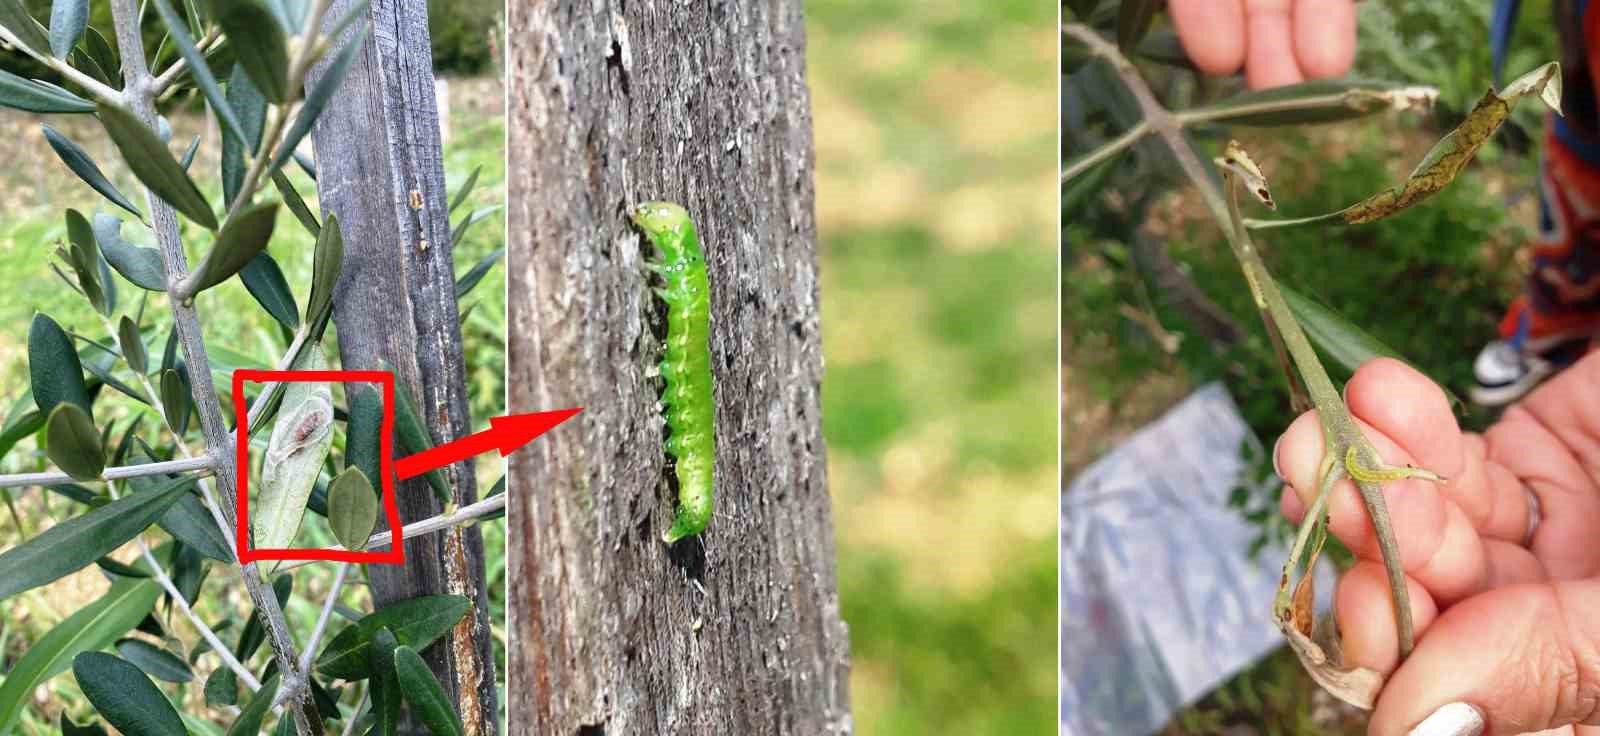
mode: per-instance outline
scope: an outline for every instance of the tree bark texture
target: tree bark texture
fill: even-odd
[[[821,349],[810,108],[804,73],[804,27],[799,1],[686,3],[511,0],[508,12],[509,411],[582,407],[584,413],[509,458],[509,729],[511,734],[834,734],[852,731],[848,692],[848,634],[840,615],[820,416]],[[706,253],[711,290],[711,360],[716,403],[715,514],[705,533],[669,547],[661,541],[676,505],[659,401],[665,313],[644,263],[650,249],[626,218],[639,202],[664,199],[683,203],[696,221]]]
[[[470,432],[445,183],[425,0],[371,0],[371,36],[313,131],[321,206],[338,217],[345,247],[342,274],[335,292],[335,320],[344,369],[382,369],[386,360],[396,372],[396,391],[409,391],[436,445],[464,436]],[[405,566],[374,565],[367,568],[377,606],[434,593],[464,595],[476,601],[473,612],[445,638],[423,652],[471,734],[497,734],[499,712],[481,536],[475,525],[405,540]],[[442,510],[422,476],[397,484],[398,510],[403,523],[428,518]],[[470,460],[444,468],[457,505],[471,503],[478,495]],[[330,24],[358,4],[353,0],[336,0],[328,15]],[[407,732],[425,733],[419,724],[408,723]],[[351,41],[360,24],[335,46]],[[320,76],[327,60],[311,76]]]

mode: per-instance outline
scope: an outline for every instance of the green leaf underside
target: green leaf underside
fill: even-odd
[[[159,252],[154,248],[138,246],[121,238],[121,220],[114,216],[100,213],[95,215],[93,228],[97,244],[112,268],[134,285],[150,291],[165,292],[167,287],[164,263]]]
[[[240,278],[253,298],[278,322],[291,330],[299,329],[300,319],[293,294],[276,260],[267,251],[261,251],[239,271]]]
[[[176,210],[192,221],[210,230],[217,230],[218,224],[214,211],[194,183],[187,175],[159,137],[130,111],[122,107],[101,103],[97,108],[100,119],[108,134],[137,178]]]
[[[217,285],[230,278],[263,251],[270,239],[275,225],[278,202],[267,202],[247,206],[231,217],[218,233],[215,242],[191,277],[194,282],[193,292],[198,293]]]
[[[50,146],[69,169],[94,190],[118,206],[141,218],[143,213],[114,186],[85,150],[47,124],[41,124],[41,128]]]

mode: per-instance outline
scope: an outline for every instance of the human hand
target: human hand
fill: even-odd
[[[1354,57],[1356,24],[1353,0],[1170,0],[1169,11],[1186,54],[1203,72],[1214,75],[1229,75],[1244,67],[1249,88],[1258,89],[1342,75],[1350,69]]]
[[[1423,375],[1398,361],[1378,358],[1362,366],[1345,387],[1348,407],[1387,464],[1415,464],[1449,478],[1443,486],[1416,479],[1382,484],[1407,579],[1418,640],[1412,655],[1400,664],[1389,588],[1371,523],[1353,483],[1341,479],[1329,494],[1330,530],[1358,556],[1357,564],[1342,575],[1333,600],[1346,662],[1380,671],[1389,676],[1369,723],[1372,735],[1403,734],[1446,703],[1466,702],[1484,714],[1487,734],[1513,734],[1581,723],[1600,724],[1600,543],[1600,353],[1576,363],[1504,413],[1502,419],[1481,436],[1460,431],[1443,392]],[[1274,451],[1274,463],[1287,484],[1282,500],[1283,514],[1298,522],[1314,497],[1323,441],[1315,412],[1306,412],[1285,431]],[[1600,733],[1580,725],[1575,733]]]

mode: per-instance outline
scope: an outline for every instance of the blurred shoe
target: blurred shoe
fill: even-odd
[[[1590,350],[1596,336],[1600,336],[1600,315],[1589,315],[1589,319],[1581,323],[1569,317],[1566,328],[1534,337],[1532,329],[1534,319],[1523,298],[1518,298],[1506,318],[1516,325],[1509,336],[1490,342],[1479,354],[1474,363],[1475,386],[1470,391],[1470,400],[1479,405],[1489,407],[1504,406],[1521,398],[1543,381],[1571,364]]]

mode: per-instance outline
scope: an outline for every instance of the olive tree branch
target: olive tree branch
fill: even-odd
[[[200,477],[212,475],[213,469],[209,458],[199,457],[135,465],[108,467],[102,473],[99,480],[112,481],[155,475],[182,473],[193,473]],[[77,482],[74,478],[61,471],[8,474],[0,475],[0,488],[40,486]]]
[[[10,29],[0,26],[0,39],[20,50],[70,81],[82,87],[97,98],[110,104],[123,104],[124,95],[72,66],[63,60],[34,49],[19,39]]]
[[[173,208],[146,187],[146,199],[169,282],[168,287],[174,324],[191,377],[191,392],[208,448],[207,457],[212,461],[224,514],[231,520],[236,512],[233,506],[235,464],[232,447],[216,393],[196,309],[191,301],[178,294],[177,286],[188,271],[187,260],[179,236],[176,215]],[[321,726],[303,673],[299,670],[295,647],[276,597],[265,585],[254,562],[241,565],[241,577],[267,633],[286,690],[293,694],[294,707],[289,709],[299,736],[316,736]],[[135,0],[111,0],[124,77],[124,87],[128,105],[147,125],[153,126],[156,119],[149,66],[145,56]]]
[[[504,509],[506,502],[506,494],[501,493],[458,508],[451,512],[441,514],[408,524],[402,527],[402,536],[407,539],[466,524]],[[373,534],[367,542],[367,548],[381,547],[391,544],[393,536],[392,530]],[[281,571],[295,568],[316,562],[315,560],[286,561],[276,569]],[[341,546],[325,548],[326,551],[338,551],[346,549]]]
[[[1060,180],[1063,184],[1085,171],[1136,143],[1151,131],[1148,120],[1142,120],[1116,138],[1101,145],[1063,168]]]
[[[165,70],[152,79],[151,94],[159,98],[181,75],[187,69],[187,60],[181,56]],[[204,36],[196,42],[196,50],[203,55],[209,51],[222,38],[218,29],[213,28],[207,30]]]
[[[1257,252],[1239,215],[1236,190],[1225,200],[1182,135],[1182,122],[1159,103],[1134,66],[1115,47],[1086,26],[1067,23],[1063,31],[1088,46],[1091,52],[1109,63],[1125,87],[1133,94],[1150,128],[1160,136],[1211,211],[1233,250],[1270,332],[1277,330],[1314,404],[1323,429],[1326,454],[1342,459],[1352,447],[1367,463],[1378,463],[1377,454],[1362,434]],[[1393,532],[1378,482],[1358,481],[1358,487],[1373,524],[1388,577],[1402,659],[1410,653],[1414,642],[1408,592]],[[1224,179],[1231,189],[1236,173],[1225,168]],[[1306,524],[1317,524],[1320,519],[1307,515]]]

